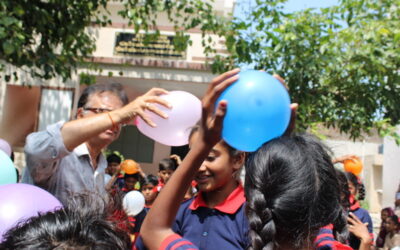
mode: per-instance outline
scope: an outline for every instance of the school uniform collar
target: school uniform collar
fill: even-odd
[[[359,202],[355,199],[353,195],[350,195],[350,211],[352,211],[352,212],[360,208],[360,206]]]
[[[228,214],[235,214],[237,211],[244,203],[246,201],[243,187],[240,183],[237,188],[222,202],[213,208],[221,212]],[[192,210],[196,210],[200,207],[208,207],[203,198],[202,193],[201,191],[193,200],[189,207]]]

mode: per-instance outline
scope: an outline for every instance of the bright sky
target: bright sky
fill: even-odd
[[[337,4],[339,0],[288,0],[286,4],[285,10],[289,12],[296,11],[307,8],[315,8],[328,7]],[[236,3],[236,7],[240,6],[241,7],[235,9],[235,15],[241,15],[243,14],[239,12],[246,11],[248,11],[248,9],[251,4],[255,0],[237,0]]]
[[[288,1],[286,4],[286,9],[288,12],[295,11],[307,8],[314,8],[327,7],[332,6],[338,4],[338,0],[288,0]],[[241,0],[244,1],[250,1],[248,0]]]

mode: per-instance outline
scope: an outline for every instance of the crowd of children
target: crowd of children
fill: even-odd
[[[356,175],[338,170],[334,165],[329,151],[319,139],[307,134],[295,134],[289,131],[283,136],[269,141],[255,152],[250,154],[234,149],[221,139],[222,121],[229,104],[222,100],[215,108],[215,103],[221,92],[237,79],[238,70],[232,70],[214,79],[203,99],[203,115],[199,126],[193,128],[189,137],[189,152],[182,161],[179,156],[173,155],[159,162],[158,176],[144,173],[139,164],[131,159],[122,159],[120,155],[113,153],[107,157],[108,164],[105,183],[111,199],[103,205],[84,197],[83,202],[33,218],[9,231],[0,245],[0,249],[27,249],[27,246],[39,249],[200,249],[206,250],[239,249],[266,250],[281,249],[358,249],[363,250],[377,248],[387,250],[400,246],[400,221],[391,208],[382,209],[382,222],[379,233],[374,242],[372,220],[367,210],[361,207],[359,201],[364,199],[365,191],[362,182]],[[145,203],[143,212],[129,218],[122,210],[121,199],[130,191],[140,191],[143,195]],[[245,168],[245,180],[240,180],[240,173]],[[85,228],[85,234],[77,233]],[[127,232],[135,237],[129,238]]]

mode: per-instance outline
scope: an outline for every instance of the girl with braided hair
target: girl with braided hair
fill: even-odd
[[[252,250],[269,249],[349,249],[348,247],[334,240],[332,233],[332,226],[340,233],[346,231],[346,213],[341,205],[340,188],[336,173],[327,150],[321,142],[309,135],[295,135],[290,137],[283,137],[268,142],[249,158],[246,164],[245,190],[247,201],[247,216],[249,221]],[[321,229],[323,231],[321,238],[315,239]]]
[[[365,196],[365,188],[363,184],[359,178],[355,174],[348,172],[344,172],[347,178],[350,194],[350,212],[357,216],[360,221],[367,224],[368,230],[370,234],[371,239],[373,240],[373,225],[371,217],[366,209],[360,208],[359,200],[364,200]],[[354,235],[350,233],[349,244],[353,249],[360,249],[360,240]]]
[[[293,136],[277,138],[267,143],[249,158],[246,165],[245,193],[247,200],[246,209],[250,227],[251,246],[244,248],[253,250],[266,249],[337,249],[350,250],[351,248],[336,241],[332,234],[333,226],[340,233],[345,232],[347,227],[346,220],[346,214],[341,204],[339,183],[336,172],[324,147],[319,141],[308,135],[297,135]],[[194,176],[196,170],[186,157],[182,168],[177,170],[178,175],[173,175],[171,180],[157,199],[143,225],[141,233],[145,242],[150,249],[171,249],[179,243],[188,248],[176,248],[180,249],[199,249],[185,236],[184,240],[171,231],[171,225],[186,187],[190,185],[190,177]],[[355,227],[366,227],[360,222],[355,220],[351,224]],[[158,221],[167,214],[169,219],[168,223]],[[196,155],[191,149],[192,157]],[[165,211],[173,206],[173,210]],[[163,234],[164,240],[159,240]],[[175,203],[170,199],[176,199]],[[176,194],[179,189],[180,195]],[[203,158],[207,155],[203,153]],[[164,216],[159,214],[163,212]]]
[[[354,174],[350,172],[345,172],[348,181],[349,189],[349,190],[354,198],[358,201],[366,199],[365,198],[365,187],[359,177],[358,177]]]

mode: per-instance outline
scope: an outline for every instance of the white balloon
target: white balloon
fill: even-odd
[[[145,204],[145,199],[143,195],[138,191],[130,191],[124,196],[123,201],[123,207],[125,211],[128,216],[135,216],[140,213],[143,209]]]

